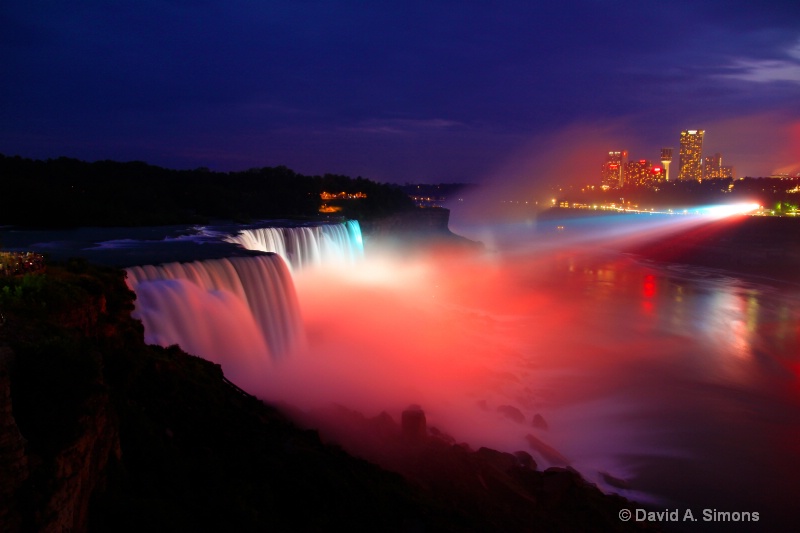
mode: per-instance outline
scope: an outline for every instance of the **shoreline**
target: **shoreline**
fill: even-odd
[[[737,215],[719,219],[699,220],[699,224],[644,241],[651,225],[642,226],[643,235],[630,234],[633,243],[626,242],[630,237],[615,239],[611,237],[611,247],[623,253],[630,253],[656,262],[693,265],[723,270],[734,274],[793,284],[800,283],[800,218]],[[578,235],[588,235],[596,229],[601,232],[603,227],[616,228],[622,225],[661,220],[679,220],[680,215],[658,215],[622,213],[565,208],[554,208],[538,214],[537,221],[540,225],[536,230],[543,235],[556,235],[566,227],[565,235],[572,235],[573,225],[579,225]],[[652,231],[661,231],[657,224]]]
[[[712,223],[701,232],[690,230],[654,243],[629,247],[622,250],[657,262],[679,263],[712,268],[760,280],[796,284],[800,283],[800,220],[784,218],[747,217],[734,224]]]

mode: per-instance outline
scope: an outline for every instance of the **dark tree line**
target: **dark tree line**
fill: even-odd
[[[327,174],[323,176],[304,176],[283,166],[258,168],[239,172],[214,172],[207,169],[173,170],[138,162],[97,161],[92,163],[64,157],[42,161],[0,155],[0,196],[2,200],[0,223],[40,227],[106,226],[130,226],[203,223],[215,218],[245,221],[262,218],[317,217],[321,191],[364,192],[368,198],[348,204],[342,214],[355,218],[378,217],[414,207],[407,196],[397,187],[359,178]]]

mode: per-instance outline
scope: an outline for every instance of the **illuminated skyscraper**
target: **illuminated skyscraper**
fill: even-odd
[[[670,148],[661,148],[661,156],[660,160],[662,164],[664,171],[664,175],[665,181],[669,181],[669,167],[672,160],[673,148],[669,147]]]
[[[704,130],[685,130],[681,132],[680,142],[679,169],[678,180],[682,181],[689,180],[702,181],[702,147],[704,134]]]
[[[604,164],[603,163],[601,181],[602,185],[612,188],[621,188],[624,184],[624,169],[627,163],[628,154],[627,151],[610,151]]]
[[[704,158],[703,171],[703,179],[715,179],[723,177],[721,173],[722,171],[722,157],[720,153],[715,153],[713,157],[708,157]]]
[[[643,159],[643,160],[629,162],[625,166],[625,184],[640,187],[649,185],[651,174],[651,162]]]

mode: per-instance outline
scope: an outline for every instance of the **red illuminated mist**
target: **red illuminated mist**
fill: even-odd
[[[550,241],[528,240],[515,248],[497,251],[451,250],[441,246],[412,252],[380,248],[373,242],[366,245],[364,261],[350,267],[307,269],[293,275],[306,336],[305,348],[274,363],[257,395],[307,411],[337,403],[371,418],[385,411],[396,420],[411,403],[422,406],[430,425],[474,447],[487,446],[506,451],[527,450],[542,467],[569,464],[603,487],[603,472],[622,479],[636,479],[641,458],[679,457],[691,461],[731,439],[725,397],[704,405],[723,390],[697,383],[723,383],[740,391],[759,386],[757,362],[753,355],[761,326],[753,319],[754,298],[740,295],[735,286],[719,285],[712,299],[614,252],[603,250],[599,243],[642,242],[692,230],[703,236],[727,222],[699,217],[663,217],[652,224],[621,223],[599,224],[577,240]],[[701,421],[707,414],[721,423],[711,438],[689,445],[682,439],[685,424],[715,427],[713,421]],[[662,489],[637,484],[628,496],[646,500]],[[743,448],[752,445],[752,428],[735,437]],[[548,430],[533,425],[537,414],[547,422]],[[531,446],[531,435],[545,446]]]
[[[262,393],[269,399],[287,401],[302,408],[320,407],[335,401],[371,417],[385,410],[395,417],[410,404],[420,404],[425,411],[430,425],[436,426],[460,440],[505,449],[522,449],[533,416],[545,407],[532,369],[552,364],[552,358],[564,356],[547,346],[555,340],[539,333],[569,322],[574,311],[555,302],[553,295],[520,286],[526,275],[491,258],[444,251],[410,257],[387,256],[366,260],[354,270],[323,269],[298,273],[295,282],[307,335],[307,350],[280,361]],[[500,405],[513,405],[524,413],[529,423],[521,426],[496,412]],[[544,350],[533,358],[525,355],[529,346],[538,344]],[[526,321],[533,318],[539,322],[534,331]]]
[[[632,144],[622,124],[610,122],[602,126],[577,124],[552,131],[545,135],[537,136],[506,157],[502,163],[485,175],[474,191],[466,193],[463,203],[453,212],[456,225],[476,224],[485,225],[502,221],[532,219],[532,213],[545,207],[559,187],[580,186],[599,179],[600,167],[608,151],[615,149],[626,149]]]
[[[543,255],[504,256],[442,249],[409,255],[372,249],[363,263],[349,269],[314,269],[295,274],[295,282],[306,331],[306,348],[275,363],[258,396],[309,411],[337,403],[371,418],[386,410],[396,421],[407,406],[418,403],[425,411],[429,424],[453,436],[457,441],[509,451],[528,450],[543,467],[572,465],[599,483],[598,472],[610,472],[623,478],[632,473],[618,457],[627,453],[652,453],[647,429],[607,424],[607,419],[637,410],[618,398],[614,390],[626,368],[647,346],[646,333],[630,335],[606,326],[606,316],[598,316],[573,282],[586,275],[580,263],[558,251]],[[654,296],[654,282],[650,278],[632,297],[650,302]],[[556,452],[543,454],[530,448],[529,434]],[[551,429],[544,430],[533,425],[534,416],[542,416]],[[666,340],[656,350],[683,349]],[[518,421],[508,415],[509,407],[524,418]],[[614,309],[611,314],[625,313],[624,309]]]
[[[701,237],[719,228],[704,217],[663,216],[651,224],[639,224],[623,215],[613,222],[592,220],[591,229],[572,236],[566,231],[541,239],[524,224],[496,226],[492,231],[502,243],[517,242],[515,247],[477,250],[444,246],[392,248],[367,240],[364,258],[347,265],[322,264],[292,273],[303,338],[277,359],[247,343],[249,310],[231,301],[235,294],[216,282],[208,294],[197,295],[176,281],[157,281],[136,303],[153,310],[155,323],[173,321],[174,330],[194,338],[186,341],[190,350],[221,364],[228,379],[261,398],[313,418],[333,404],[374,417],[385,411],[397,422],[409,404],[421,405],[430,426],[474,447],[531,452],[540,468],[569,465],[606,490],[621,490],[608,485],[604,473],[632,484],[623,494],[639,501],[691,500],[692,504],[709,505],[709,493],[723,503],[734,499],[769,471],[778,486],[788,486],[797,470],[777,468],[788,460],[780,446],[765,454],[765,441],[782,442],[797,432],[797,425],[773,422],[797,419],[796,375],[790,372],[791,384],[776,370],[797,354],[797,300],[790,295],[765,292],[727,277],[675,267],[656,267],[604,248],[602,243],[639,242],[692,231]],[[682,469],[701,468],[713,473],[686,484]],[[165,306],[157,300],[177,295],[187,304]],[[279,318],[280,306],[261,315],[268,325]],[[202,262],[190,270],[210,271],[215,262]],[[211,310],[223,304],[217,325]],[[246,299],[263,292],[247,289]],[[278,285],[289,291],[289,279]],[[241,268],[255,258],[243,258]]]

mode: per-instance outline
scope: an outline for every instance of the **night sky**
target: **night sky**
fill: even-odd
[[[0,9],[0,153],[36,158],[66,156],[89,160],[138,160],[174,168],[206,167],[225,171],[283,164],[303,174],[337,173],[393,182],[501,181],[509,178],[599,180],[599,168],[608,149],[629,149],[632,159],[658,159],[661,146],[676,147],[681,129],[706,129],[705,153],[721,152],[738,177],[800,172],[800,5],[799,1],[583,1],[326,1],[196,0],[76,1],[3,0]]]

